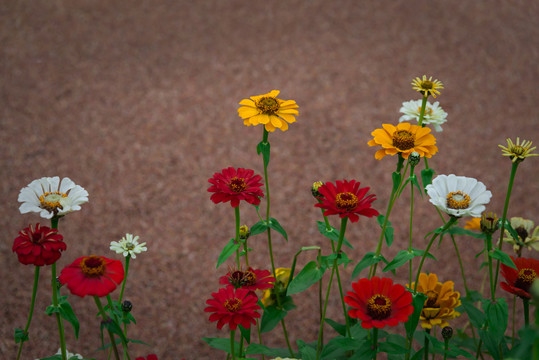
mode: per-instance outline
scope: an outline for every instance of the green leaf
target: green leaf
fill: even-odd
[[[455,226],[453,226],[447,231],[449,234],[458,235],[465,235],[473,237],[477,239],[484,239],[486,238],[485,234],[484,234],[480,232],[475,232],[470,230]]]
[[[284,229],[276,219],[272,218],[270,218],[269,223],[269,227],[278,232],[284,237],[286,241],[288,241],[288,237],[286,232]]]
[[[393,241],[394,228],[392,226],[390,221],[388,219],[384,233],[384,236],[388,247],[392,245]],[[383,228],[383,225],[385,220],[385,216],[384,215],[380,215],[377,217],[377,221],[381,228]]]
[[[250,228],[250,236],[252,236],[260,234],[266,231],[268,227],[265,221],[260,221],[258,222]]]
[[[253,343],[248,346],[246,350],[246,354],[250,355],[257,354],[261,354],[266,356],[277,357],[285,357],[290,356],[290,353],[288,349],[280,348],[270,348],[264,345],[260,344]],[[230,342],[230,340],[227,341]]]
[[[352,275],[352,279],[353,279],[359,275],[362,270],[372,265],[377,263],[383,259],[379,256],[375,256],[375,252],[367,252],[362,259],[356,266],[353,271]]]
[[[346,354],[347,351],[354,350],[358,345],[358,339],[349,338],[345,337],[335,337],[329,341],[324,347],[321,356],[322,359],[335,359]]]
[[[261,321],[260,333],[265,333],[270,331],[274,329],[281,320],[287,315],[287,311],[281,310],[274,306],[270,306],[265,308]]]
[[[287,291],[287,295],[295,294],[305,290],[317,282],[321,279],[326,269],[321,268],[316,261],[311,261],[305,265],[305,266],[297,276],[295,276],[288,286]]]
[[[480,337],[492,358],[496,360],[500,360],[501,358],[500,352],[499,349],[499,344],[496,340],[492,333],[487,330],[483,329],[479,329],[479,333]]]
[[[384,267],[383,272],[389,271],[397,268],[404,264],[416,256],[413,252],[409,252],[406,250],[402,250],[398,252],[398,253],[395,257],[388,265]]]
[[[321,234],[326,237],[333,241],[336,245],[338,243],[339,233],[335,228],[331,226],[332,227],[328,230],[326,226],[325,222],[319,221],[317,221],[318,229]],[[343,238],[343,244],[347,246],[353,250],[353,246],[345,239],[347,238]]]
[[[461,305],[464,309],[468,316],[472,325],[476,328],[482,328],[486,321],[486,317],[484,313],[480,309],[476,308],[472,300],[467,297],[461,299]]]
[[[415,330],[416,330],[425,301],[428,297],[424,294],[419,292],[413,295],[413,301],[412,303],[414,307],[414,311],[405,324],[406,333],[408,338],[412,338]]]
[[[387,341],[383,342],[379,343],[378,351],[380,352],[384,352],[390,354],[404,354],[407,352],[407,348],[391,342]]]
[[[246,341],[248,345],[251,341],[251,328],[247,329],[245,328],[240,324],[238,327],[241,333],[242,336]]]
[[[216,268],[217,268],[239,249],[240,245],[241,244],[235,244],[235,243],[234,239],[230,239],[230,241],[226,244],[218,258],[217,264]]]
[[[301,359],[306,360],[316,360],[316,349],[302,341],[303,340],[297,340],[298,349],[301,355]]]
[[[29,340],[28,332],[25,332],[23,329],[15,328],[15,335],[14,333],[15,339],[15,343],[24,342]]]
[[[399,172],[394,172],[392,173],[393,187],[393,192],[396,192],[398,189],[399,188],[402,177],[401,173]]]
[[[210,347],[224,351],[229,354],[231,353],[231,342],[230,338],[204,337],[201,339],[204,340]],[[235,345],[234,346],[235,352],[239,349],[240,345],[239,342],[235,341]]]
[[[504,336],[505,331],[507,327],[508,321],[508,305],[504,298],[498,298],[495,302],[489,301],[483,303],[483,308],[487,317],[488,325],[488,332],[492,334],[494,338],[498,343],[502,341]]]
[[[421,177],[424,190],[428,184],[429,186],[432,182],[432,179],[434,174],[434,170],[430,168],[428,169],[423,169],[421,172]]]
[[[257,146],[257,153],[259,156],[262,152],[263,160],[266,167],[269,163],[270,157],[270,143],[261,141]]]
[[[63,318],[71,324],[74,330],[75,334],[75,338],[78,339],[79,332],[80,326],[79,322],[71,306],[67,300],[67,296],[63,296],[59,298],[59,312],[62,317]]]
[[[327,318],[325,318],[325,322],[329,324],[336,332],[342,336],[345,336],[346,334],[346,326],[347,325],[341,324],[331,319]]]
[[[337,259],[337,265],[345,264],[345,268],[347,264],[351,262],[346,253],[342,252],[338,254],[334,253],[328,256],[322,256],[322,264],[328,264],[328,268],[329,267],[333,266],[334,260]]]
[[[510,256],[505,253],[499,249],[495,248],[489,252],[489,256],[494,259],[500,260],[503,264],[512,268],[518,271],[517,267],[516,266]]]

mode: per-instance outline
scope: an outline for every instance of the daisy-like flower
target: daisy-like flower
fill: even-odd
[[[101,256],[90,255],[90,256],[77,258],[73,263],[65,267],[61,272],[59,279],[60,283],[67,286],[71,293],[78,296],[83,297],[87,295],[102,297],[107,295],[116,289],[117,285],[121,283],[124,279],[124,269],[121,261],[111,259]]]
[[[466,216],[479,217],[485,209],[485,205],[489,203],[492,193],[488,191],[483,183],[473,178],[452,175],[440,175],[435,178],[432,183],[426,186],[426,191],[430,198],[429,201],[439,209],[454,217],[462,217]]]
[[[241,200],[244,200],[253,205],[260,205],[260,197],[264,196],[261,188],[262,184],[260,175],[254,175],[254,171],[249,169],[228,167],[230,168],[223,169],[221,173],[216,173],[207,181],[212,184],[208,189],[208,192],[212,192],[211,199],[215,204],[222,202],[226,202],[230,201],[232,207],[238,207]]]
[[[342,181],[336,181],[336,187],[333,183],[329,182],[319,187],[318,192],[322,195],[320,203],[315,204],[315,206],[324,209],[324,216],[337,215],[341,218],[348,217],[353,222],[359,221],[359,215],[370,217],[379,215],[378,211],[370,207],[372,203],[377,197],[373,194],[366,196],[370,188],[368,187],[360,188],[360,182],[353,180],[350,181],[344,180]]]
[[[88,192],[68,178],[63,178],[61,182],[59,177],[45,177],[33,181],[26,187],[21,190],[18,197],[18,201],[22,203],[19,209],[22,214],[30,212],[39,212],[41,217],[48,219],[58,216],[62,216],[73,211],[77,211],[81,209],[80,205],[84,203],[88,202]]]
[[[431,133],[431,129],[426,127],[422,127],[408,123],[400,123],[396,126],[389,124],[382,124],[383,128],[374,130],[371,134],[374,138],[368,142],[368,146],[380,146],[383,148],[376,152],[375,157],[378,161],[387,155],[394,155],[400,153],[404,159],[408,159],[411,153],[416,152],[422,157],[430,158],[439,151],[436,145],[436,139]]]
[[[265,290],[273,287],[273,283],[275,282],[275,278],[271,274],[270,270],[260,270],[250,267],[245,271],[231,269],[226,275],[221,277],[219,283],[223,285],[231,284],[236,288],[242,288],[250,291],[261,290]]]
[[[352,308],[348,312],[349,317],[360,319],[362,327],[366,329],[377,328],[382,328],[386,326],[395,326],[400,322],[406,322],[413,312],[414,308],[412,304],[412,294],[399,284],[393,284],[393,280],[389,278],[384,278],[372,277],[371,279],[363,278],[352,284],[353,291],[349,291],[344,298],[344,302]]]
[[[274,282],[273,287],[264,290],[262,296],[261,301],[264,307],[268,307],[274,304],[277,300],[277,296],[285,296],[287,287],[288,286],[291,270],[290,268],[277,268],[275,271],[276,279]]]
[[[138,357],[134,360],[158,360],[158,357],[154,354],[150,354],[146,357]]]
[[[539,270],[539,260],[528,258],[515,258],[511,257],[517,268],[517,270],[503,264],[501,266],[501,273],[507,282],[501,282],[501,288],[524,299],[530,299],[531,297],[530,289],[534,281],[538,278]]]
[[[38,266],[50,265],[56,262],[61,256],[61,251],[66,250],[66,245],[63,241],[63,236],[54,229],[42,226],[38,223],[33,227],[32,225],[20,231],[18,236],[14,241],[12,251],[17,253],[19,262],[26,265],[31,264]]]
[[[512,162],[522,162],[525,158],[534,156],[538,156],[539,154],[532,153],[537,147],[531,147],[533,141],[527,141],[523,140],[521,144],[518,137],[515,145],[509,137],[507,140],[507,147],[502,145],[498,145],[502,150],[502,156],[509,156]]]
[[[423,118],[422,123],[428,125],[432,125],[437,132],[444,131],[441,125],[447,121],[447,113],[439,106],[439,102],[435,102],[432,104],[427,101]],[[407,102],[403,102],[401,109],[399,111],[404,114],[404,115],[399,118],[399,122],[407,121],[411,121],[415,120],[417,123],[419,120],[422,104],[422,100],[412,100]]]
[[[532,220],[526,219],[519,217],[512,217],[510,220],[511,226],[516,232],[519,238],[518,241],[524,245],[519,244],[510,234],[506,229],[503,240],[508,243],[512,244],[514,251],[518,254],[520,254],[522,250],[522,247],[526,247],[529,250],[533,249],[539,252],[539,226],[534,228],[534,223]]]
[[[417,77],[412,81],[413,89],[416,90],[424,95],[425,98],[431,95],[436,99],[436,94],[440,94],[439,90],[444,88],[442,83],[438,80],[432,80],[432,76],[427,79],[426,74],[421,78]]]
[[[138,243],[139,236],[134,236],[131,234],[127,234],[118,242],[113,240],[110,244],[110,249],[114,251],[118,254],[122,254],[125,257],[129,256],[134,259],[136,258],[136,254],[147,251],[146,243]]]
[[[481,217],[475,217],[468,221],[467,221],[464,227],[464,229],[473,230],[481,230],[481,226],[480,225],[481,221]]]
[[[455,311],[455,308],[461,305],[460,294],[454,290],[454,284],[451,280],[443,283],[439,282],[437,275],[433,273],[429,274],[421,273],[419,276],[419,283],[417,287],[417,291],[425,294],[427,298],[420,316],[421,324],[422,328],[430,329],[434,326],[446,327],[450,325],[447,321],[460,316],[459,312]],[[411,288],[415,288],[415,283],[412,283]]]
[[[262,124],[264,124],[266,131],[273,132],[277,128],[283,131],[288,130],[288,123],[292,123],[296,121],[294,116],[298,115],[298,106],[294,100],[283,100],[276,98],[281,91],[273,90],[271,92],[263,95],[253,96],[248,99],[241,100],[239,104],[242,105],[238,110],[239,116],[244,120],[244,124],[248,126]]]
[[[217,328],[221,330],[225,323],[229,325],[230,330],[235,330],[240,323],[245,329],[249,329],[251,324],[256,325],[255,318],[259,318],[262,316],[256,311],[261,309],[257,303],[258,298],[249,291],[241,288],[235,289],[231,284],[225,288],[221,288],[218,293],[212,293],[212,298],[207,300],[205,304],[210,305],[203,311],[212,313],[208,320],[212,322],[217,321]]]
[[[83,356],[79,354],[75,353],[72,353],[68,351],[66,351],[66,355],[68,360],[83,359]],[[62,354],[61,352],[61,349],[60,347],[55,355],[60,355],[60,359]],[[41,360],[39,359],[34,359],[37,360]],[[52,357],[55,358],[57,357]]]

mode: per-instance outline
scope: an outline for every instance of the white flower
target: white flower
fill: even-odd
[[[441,125],[447,121],[447,113],[439,106],[439,102],[435,102],[434,105],[427,101],[423,120],[422,124],[432,125],[437,132],[443,131]],[[411,120],[419,121],[420,112],[421,110],[422,100],[412,100],[407,102],[403,102],[401,109],[399,111],[404,114],[404,115],[399,118],[399,122],[408,121],[413,121]]]
[[[22,214],[30,212],[39,212],[42,218],[50,219],[54,216],[61,216],[73,211],[77,211],[81,209],[80,205],[84,203],[88,202],[88,192],[80,186],[75,184],[72,180],[66,177],[60,182],[59,177],[45,177],[33,181],[19,192],[18,201],[23,204],[18,208]]]
[[[138,242],[139,236],[135,236],[134,238],[132,234],[126,234],[119,242],[113,241],[110,244],[110,249],[114,251],[119,254],[123,254],[124,258],[130,255],[133,259],[136,258],[136,254],[138,254],[147,250],[145,242],[140,244]]]
[[[452,174],[450,175],[440,175],[436,177],[430,185],[426,186],[426,190],[430,198],[429,201],[441,210],[452,216],[459,217],[467,216],[480,217],[482,212],[486,209],[484,205],[489,203],[492,193],[488,191],[483,183],[475,179]]]
[[[83,359],[83,356],[79,354],[71,353],[70,352],[66,350],[66,355],[68,360],[79,359]],[[57,353],[54,355],[61,355],[61,349],[59,348]],[[39,359],[34,359],[37,360],[41,360]]]

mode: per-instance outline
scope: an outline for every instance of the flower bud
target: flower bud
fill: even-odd
[[[411,166],[415,166],[419,164],[421,157],[419,153],[414,151],[414,152],[411,153],[408,158],[408,161]]]
[[[488,215],[485,211],[481,216],[480,226],[481,230],[483,233],[492,235],[495,231],[496,232],[499,226],[497,215],[492,212],[488,212]]]
[[[250,234],[250,230],[248,226],[246,225],[244,225],[239,228],[239,235],[240,239],[241,239],[245,240],[249,238]]]
[[[121,306],[122,310],[124,313],[128,313],[131,312],[132,308],[133,307],[131,302],[127,300],[124,300]]]
[[[322,194],[319,193],[318,190],[324,183],[320,181],[316,181],[318,182],[314,182],[311,189],[312,195],[316,198],[322,197]]]
[[[450,340],[453,334],[453,328],[449,326],[447,326],[442,329],[441,333],[444,340]]]

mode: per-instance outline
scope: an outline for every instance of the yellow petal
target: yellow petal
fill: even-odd
[[[239,102],[240,105],[250,106],[248,107],[254,107],[256,106],[254,102],[255,101],[253,101],[249,99],[244,99]]]
[[[291,123],[295,122],[296,120],[294,116],[289,114],[285,114],[279,113],[279,116],[286,121],[286,122]]]
[[[259,112],[256,108],[248,107],[240,107],[238,110],[238,115],[243,119],[251,117],[256,115],[260,113]]]

